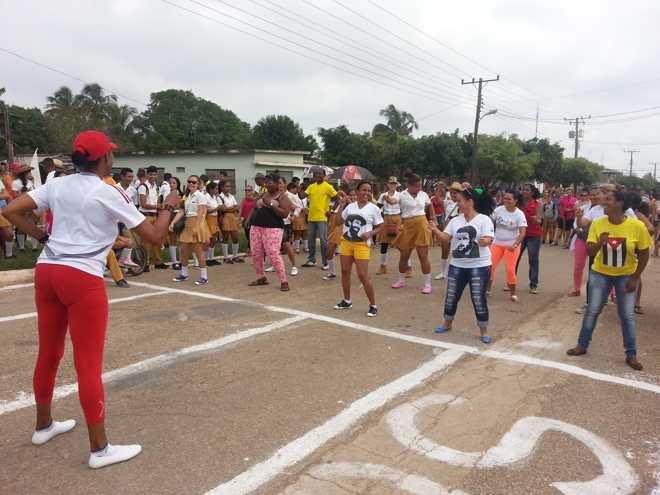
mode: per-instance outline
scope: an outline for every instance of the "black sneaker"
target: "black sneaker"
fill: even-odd
[[[212,260],[207,260],[207,266],[216,266],[221,265],[219,264],[221,263],[214,259],[210,259]]]
[[[143,273],[147,273],[150,272],[150,268],[148,264],[146,267],[145,265],[145,269],[144,267]]]
[[[352,302],[348,302],[344,300],[342,300],[342,301],[335,305],[334,308],[334,309],[341,310],[345,310],[352,309]]]
[[[159,263],[155,265],[155,269],[159,269],[160,270],[164,269],[168,269],[168,266],[166,264],[162,263]]]
[[[128,283],[125,279],[122,279],[115,282],[118,287],[123,288],[128,288],[130,287]]]
[[[179,263],[173,263],[171,266],[172,269],[178,271],[180,271],[181,267],[181,264]]]
[[[366,315],[369,317],[373,317],[377,316],[378,310],[379,309],[375,306],[370,305],[368,311]]]

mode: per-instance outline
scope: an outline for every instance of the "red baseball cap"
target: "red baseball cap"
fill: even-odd
[[[108,137],[100,131],[88,130],[80,133],[76,136],[73,145],[73,151],[77,151],[85,155],[89,161],[95,161],[106,155],[110,151],[118,148],[118,146],[110,141]]]

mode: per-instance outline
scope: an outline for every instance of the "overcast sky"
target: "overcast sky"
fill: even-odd
[[[499,112],[482,120],[481,133],[516,133],[525,138],[534,137],[535,123],[505,115],[533,118],[540,105],[539,135],[561,143],[571,157],[574,145],[568,138],[569,126],[553,119],[583,115],[610,115],[658,106],[656,110],[588,120],[580,155],[615,169],[627,169],[629,157],[623,149],[636,149],[634,170],[640,175],[653,169],[649,162],[660,161],[660,97],[655,90],[660,83],[659,34],[660,4],[657,0],[553,0],[476,0],[465,2],[426,0],[151,0],[0,0],[0,11],[6,21],[0,31],[0,87],[6,86],[6,101],[19,105],[44,107],[46,97],[65,84],[78,91],[83,84],[2,52],[7,49],[137,101],[122,100],[143,110],[151,92],[171,88],[188,89],[231,110],[252,124],[266,114],[287,114],[300,123],[307,133],[345,123],[352,131],[369,131],[380,119],[377,111],[390,103],[413,114],[421,123],[416,135],[448,131],[472,132],[477,88],[460,84],[461,78],[501,76],[501,80],[484,86],[486,109],[497,108]],[[422,32],[400,21],[380,8],[385,8]],[[650,118],[619,122],[658,112]],[[214,20],[206,19],[171,4],[199,13]],[[231,26],[262,38],[236,31]]]

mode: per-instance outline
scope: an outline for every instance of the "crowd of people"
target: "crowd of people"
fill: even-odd
[[[434,331],[439,334],[449,333],[464,291],[468,285],[481,342],[490,345],[488,300],[496,271],[503,262],[510,302],[520,303],[518,276],[520,262],[527,251],[529,294],[538,294],[540,283],[540,257],[542,244],[570,249],[573,253],[573,278],[569,296],[581,296],[584,268],[589,266],[583,321],[576,346],[567,352],[571,357],[586,354],[599,315],[610,297],[616,304],[621,323],[627,365],[639,371],[635,334],[635,313],[643,313],[641,302],[642,276],[652,250],[657,256],[660,203],[643,192],[626,191],[609,183],[582,190],[576,195],[574,189],[545,187],[542,194],[534,184],[490,189],[465,182],[431,182],[407,170],[402,183],[394,176],[381,186],[363,180],[341,185],[328,182],[324,168],[315,168],[310,179],[286,181],[280,174],[257,175],[253,183],[246,184],[240,202],[234,194],[237,185],[223,177],[189,176],[184,183],[167,173],[160,180],[156,166],[134,171],[125,167],[112,177],[114,144],[102,132],[84,131],[73,142],[72,160],[76,173],[51,158],[42,161],[40,187],[35,187],[31,167],[15,164],[0,169],[0,234],[5,257],[14,257],[14,240],[22,251],[28,235],[34,249],[43,244],[34,274],[39,332],[39,352],[34,378],[37,418],[32,442],[39,445],[75,427],[75,421],[54,422],[50,409],[54,384],[67,330],[71,333],[80,397],[90,437],[90,467],[97,468],[130,459],[142,450],[138,445],[109,445],[104,426],[104,399],[101,373],[108,306],[103,278],[106,267],[119,287],[129,286],[122,271],[135,265],[131,252],[138,237],[149,256],[145,271],[172,269],[178,272],[172,283],[185,283],[191,276],[190,258],[198,272],[194,285],[209,283],[209,267],[246,262],[239,247],[243,233],[256,277],[248,284],[253,287],[270,285],[266,272],[276,272],[280,291],[290,291],[289,278],[299,275],[297,256],[306,257],[300,268],[320,267],[324,272],[318,283],[328,283],[338,278],[336,263],[338,254],[341,282],[341,299],[333,308],[346,311],[353,308],[351,276],[354,269],[368,300],[367,317],[378,316],[377,295],[369,273],[372,251],[379,253],[377,277],[388,274],[388,255],[398,251],[397,273],[391,284],[392,290],[404,291],[414,274],[411,259],[417,255],[422,278],[421,295],[433,294],[431,250],[436,245],[441,254],[435,280],[446,280],[443,322]],[[166,245],[170,264],[162,256]]]

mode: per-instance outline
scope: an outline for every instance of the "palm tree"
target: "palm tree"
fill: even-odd
[[[92,83],[84,86],[80,94],[76,95],[74,99],[74,105],[81,114],[84,122],[89,128],[102,128],[108,119],[109,107],[117,102],[117,97],[114,95],[105,95],[104,90],[98,83]]]
[[[387,125],[392,131],[404,136],[410,136],[414,129],[418,129],[418,124],[412,114],[407,112],[398,110],[392,103],[378,113],[382,116],[387,118]]]
[[[106,110],[107,116],[106,126],[105,127],[109,134],[124,150],[129,143],[130,144],[133,133],[133,119],[137,114],[137,110],[129,105],[119,105],[115,103],[108,105]]]
[[[74,111],[74,97],[71,89],[66,86],[62,86],[51,96],[47,97],[46,114],[52,117],[57,118],[71,116]]]

